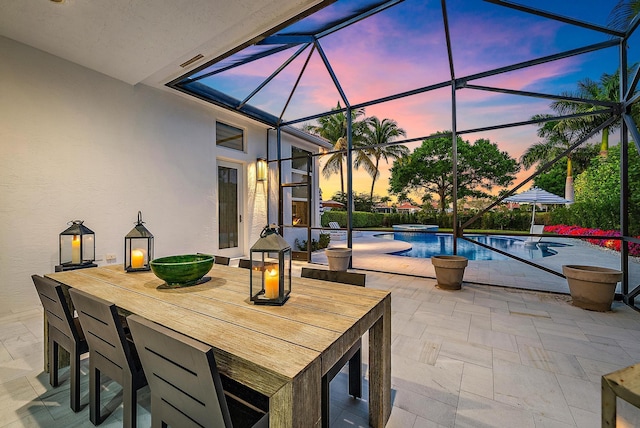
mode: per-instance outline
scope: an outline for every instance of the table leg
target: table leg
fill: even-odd
[[[383,314],[375,323],[369,331],[369,425],[375,428],[383,428],[388,420],[391,412],[391,297],[389,294],[383,302],[384,306]]]
[[[616,426],[616,395],[607,379],[603,376],[601,379],[601,426],[604,428],[612,428]]]
[[[284,386],[269,398],[269,426],[274,427],[292,428],[321,427],[321,363],[319,357],[312,364],[289,383]]]

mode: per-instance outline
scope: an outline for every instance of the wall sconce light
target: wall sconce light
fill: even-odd
[[[267,163],[266,159],[262,158],[258,158],[256,162],[256,180],[259,181],[267,181],[267,172],[268,170]]]
[[[259,238],[250,250],[250,265],[252,266],[250,280],[250,300],[257,305],[264,305],[281,306],[288,300],[291,290],[291,246],[278,234],[276,225],[271,225],[264,228]]]
[[[55,271],[61,271],[81,268],[86,267],[93,267],[98,266],[93,263],[95,259],[95,233],[83,225],[83,220],[75,220],[68,223],[69,227],[59,234],[59,259],[60,265],[55,267]]]
[[[124,257],[124,268],[127,272],[146,271],[150,271],[150,266],[149,262],[153,259],[153,236],[146,228],[143,224],[141,211],[138,211],[138,220],[135,227],[124,237],[125,244]]]

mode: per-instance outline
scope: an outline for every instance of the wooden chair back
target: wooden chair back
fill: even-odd
[[[361,286],[366,286],[366,274],[342,271],[334,271],[302,267],[301,277],[334,282],[352,285]]]
[[[136,369],[132,356],[132,350],[128,342],[115,305],[107,301],[73,288],[69,291],[76,310],[89,344],[90,352],[98,354],[121,368],[127,367],[133,371]],[[114,376],[107,369],[106,374],[112,377]],[[119,376],[113,379],[119,381]]]
[[[191,426],[212,427],[232,427],[232,420],[213,352],[211,347],[184,335],[136,315],[130,315],[127,320],[150,386],[151,398],[152,426],[160,426],[187,427]],[[268,422],[267,414],[255,411],[243,414],[243,422]]]
[[[69,292],[89,344],[90,358],[90,405],[89,417],[93,425],[98,425],[102,422],[101,411],[101,374],[104,374],[121,385],[123,390],[123,428],[135,428],[137,423],[137,391],[148,383],[139,360],[132,340],[127,337],[123,320],[118,314],[115,304],[76,289],[71,288]]]
[[[230,262],[230,258],[229,257],[221,256],[216,255],[215,257],[214,255],[214,263],[217,264],[222,265],[226,265],[228,266]]]
[[[62,290],[62,286],[53,280],[36,275],[31,276],[46,314],[49,325],[55,328],[71,340],[79,341],[81,337],[81,333],[73,319],[69,306]]]
[[[240,259],[239,262],[238,267],[241,268],[247,269],[251,269],[251,260],[249,259]]]
[[[65,349],[69,354],[70,373],[69,377],[70,385],[70,408],[75,412],[80,411],[80,357],[89,351],[85,336],[78,319],[73,316],[72,310],[63,291],[62,286],[53,280],[36,275],[31,276],[45,311],[46,327],[46,337],[48,349],[47,355],[50,384],[54,387],[58,386],[59,346]]]

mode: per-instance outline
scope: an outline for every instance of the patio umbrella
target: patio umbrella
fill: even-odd
[[[531,225],[534,226],[536,204],[564,204],[572,202],[554,194],[546,191],[537,187],[534,187],[529,190],[506,198],[502,201],[508,202],[521,203],[532,203],[533,205]]]

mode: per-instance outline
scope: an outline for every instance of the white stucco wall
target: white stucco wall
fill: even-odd
[[[96,256],[103,259],[107,253],[117,254],[116,263],[123,263],[123,237],[132,227],[140,209],[148,228],[155,236],[155,256],[201,252],[215,253],[217,249],[217,157],[243,162],[245,195],[243,209],[245,254],[266,222],[266,183],[255,183],[255,158],[266,155],[266,128],[205,104],[142,85],[132,86],[5,38],[0,38],[0,296],[6,309],[40,305],[29,275],[51,273],[58,262],[58,235],[70,220],[82,219],[96,234]],[[243,127],[247,140],[247,153],[215,148],[215,124],[216,120]]]

